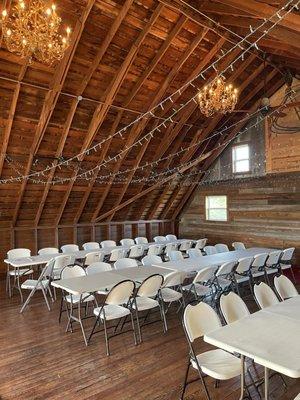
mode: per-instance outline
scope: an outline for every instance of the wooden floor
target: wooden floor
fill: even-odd
[[[1,318],[0,341],[1,350],[0,369],[0,399],[5,400],[53,399],[92,400],[174,400],[180,398],[180,391],[187,360],[187,348],[181,325],[175,310],[171,310],[168,316],[169,332],[163,335],[161,322],[149,325],[144,330],[144,343],[134,347],[131,332],[111,340],[111,357],[105,357],[104,340],[102,334],[95,335],[89,347],[84,346],[81,334],[77,327],[73,334],[64,332],[66,319],[59,326],[58,321],[58,301],[54,306],[52,311],[48,312],[40,296],[37,296],[23,315],[19,314],[18,293],[11,299],[6,298],[4,285],[1,281]],[[239,398],[239,379],[220,383],[220,388],[215,389],[213,380],[208,379],[209,387],[214,400],[226,399],[231,400]],[[285,392],[278,378],[273,378],[271,386],[273,399],[292,400],[300,391],[300,380],[288,380],[288,391]],[[185,400],[204,399],[201,385],[197,382],[190,385]],[[255,309],[254,302],[249,300],[250,308]],[[91,326],[92,320],[87,320],[87,327]],[[203,344],[202,349],[208,348],[208,344]],[[253,393],[253,399],[260,398]]]

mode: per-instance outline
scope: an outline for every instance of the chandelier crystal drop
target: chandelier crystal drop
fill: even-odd
[[[219,77],[210,84],[204,87],[197,95],[197,99],[201,113],[208,117],[212,116],[216,113],[220,113],[225,114],[233,111],[237,103],[238,97],[238,91],[231,84],[227,85],[223,77]]]
[[[57,15],[55,4],[48,5],[42,0],[18,0],[9,14],[7,10],[3,9],[1,18],[2,26],[2,32],[4,40],[8,50],[23,57],[28,58],[29,62],[36,60],[46,64],[51,65],[62,58],[65,51],[69,46],[71,29],[68,26],[65,30],[65,34],[60,33],[61,18]]]

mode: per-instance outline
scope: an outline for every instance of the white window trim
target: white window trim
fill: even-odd
[[[206,221],[219,222],[228,222],[228,200],[227,195],[209,195],[205,196],[205,217]],[[212,208],[208,207],[208,202],[210,197],[225,197],[226,199],[226,207],[224,208],[216,207]],[[225,210],[226,212],[226,219],[210,219],[209,216],[209,211],[212,210]]]
[[[235,174],[245,174],[250,172],[250,147],[248,143],[242,143],[240,144],[234,145],[232,148],[232,172]],[[236,153],[235,149],[239,147],[247,147],[248,149],[248,158],[240,159],[236,160],[235,157]],[[236,163],[242,161],[248,161],[248,170],[240,171],[236,171]]]

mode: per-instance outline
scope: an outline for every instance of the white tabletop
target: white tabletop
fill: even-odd
[[[174,270],[168,268],[158,267],[149,267],[139,266],[137,267],[133,267],[115,270],[113,272],[117,273],[118,275],[122,275],[124,278],[131,279],[137,282],[141,282],[145,279],[154,274],[159,274],[163,276],[164,277],[174,271]]]
[[[270,307],[265,308],[264,311],[267,312],[271,313],[275,315],[284,316],[300,322],[300,295],[286,300]]]
[[[264,253],[268,253],[275,250],[270,248],[260,248],[254,247],[256,248],[248,248],[250,249],[232,251],[219,253],[212,255],[201,256],[197,258],[185,258],[184,260],[176,261],[171,261],[160,263],[155,264],[155,266],[161,266],[172,269],[187,272],[199,271],[200,270],[207,267],[219,266],[220,265],[227,262],[237,261],[241,258],[246,257],[252,257],[258,254]]]
[[[300,378],[300,335],[299,310],[293,319],[291,312],[294,308],[297,301],[300,306],[299,299],[282,303],[280,307],[276,305],[250,315],[250,316],[237,321],[208,334],[204,338],[205,341],[215,346],[231,352],[236,352],[252,359],[259,364],[266,367],[293,378]],[[281,307],[281,313],[277,312]]]

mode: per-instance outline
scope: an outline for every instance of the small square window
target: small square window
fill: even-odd
[[[206,196],[206,220],[215,221],[226,221],[228,220],[227,209],[227,196]]]
[[[233,147],[232,150],[232,167],[233,173],[238,173],[249,172],[250,170],[250,151],[249,146],[248,144],[244,144],[242,145],[238,145]]]

